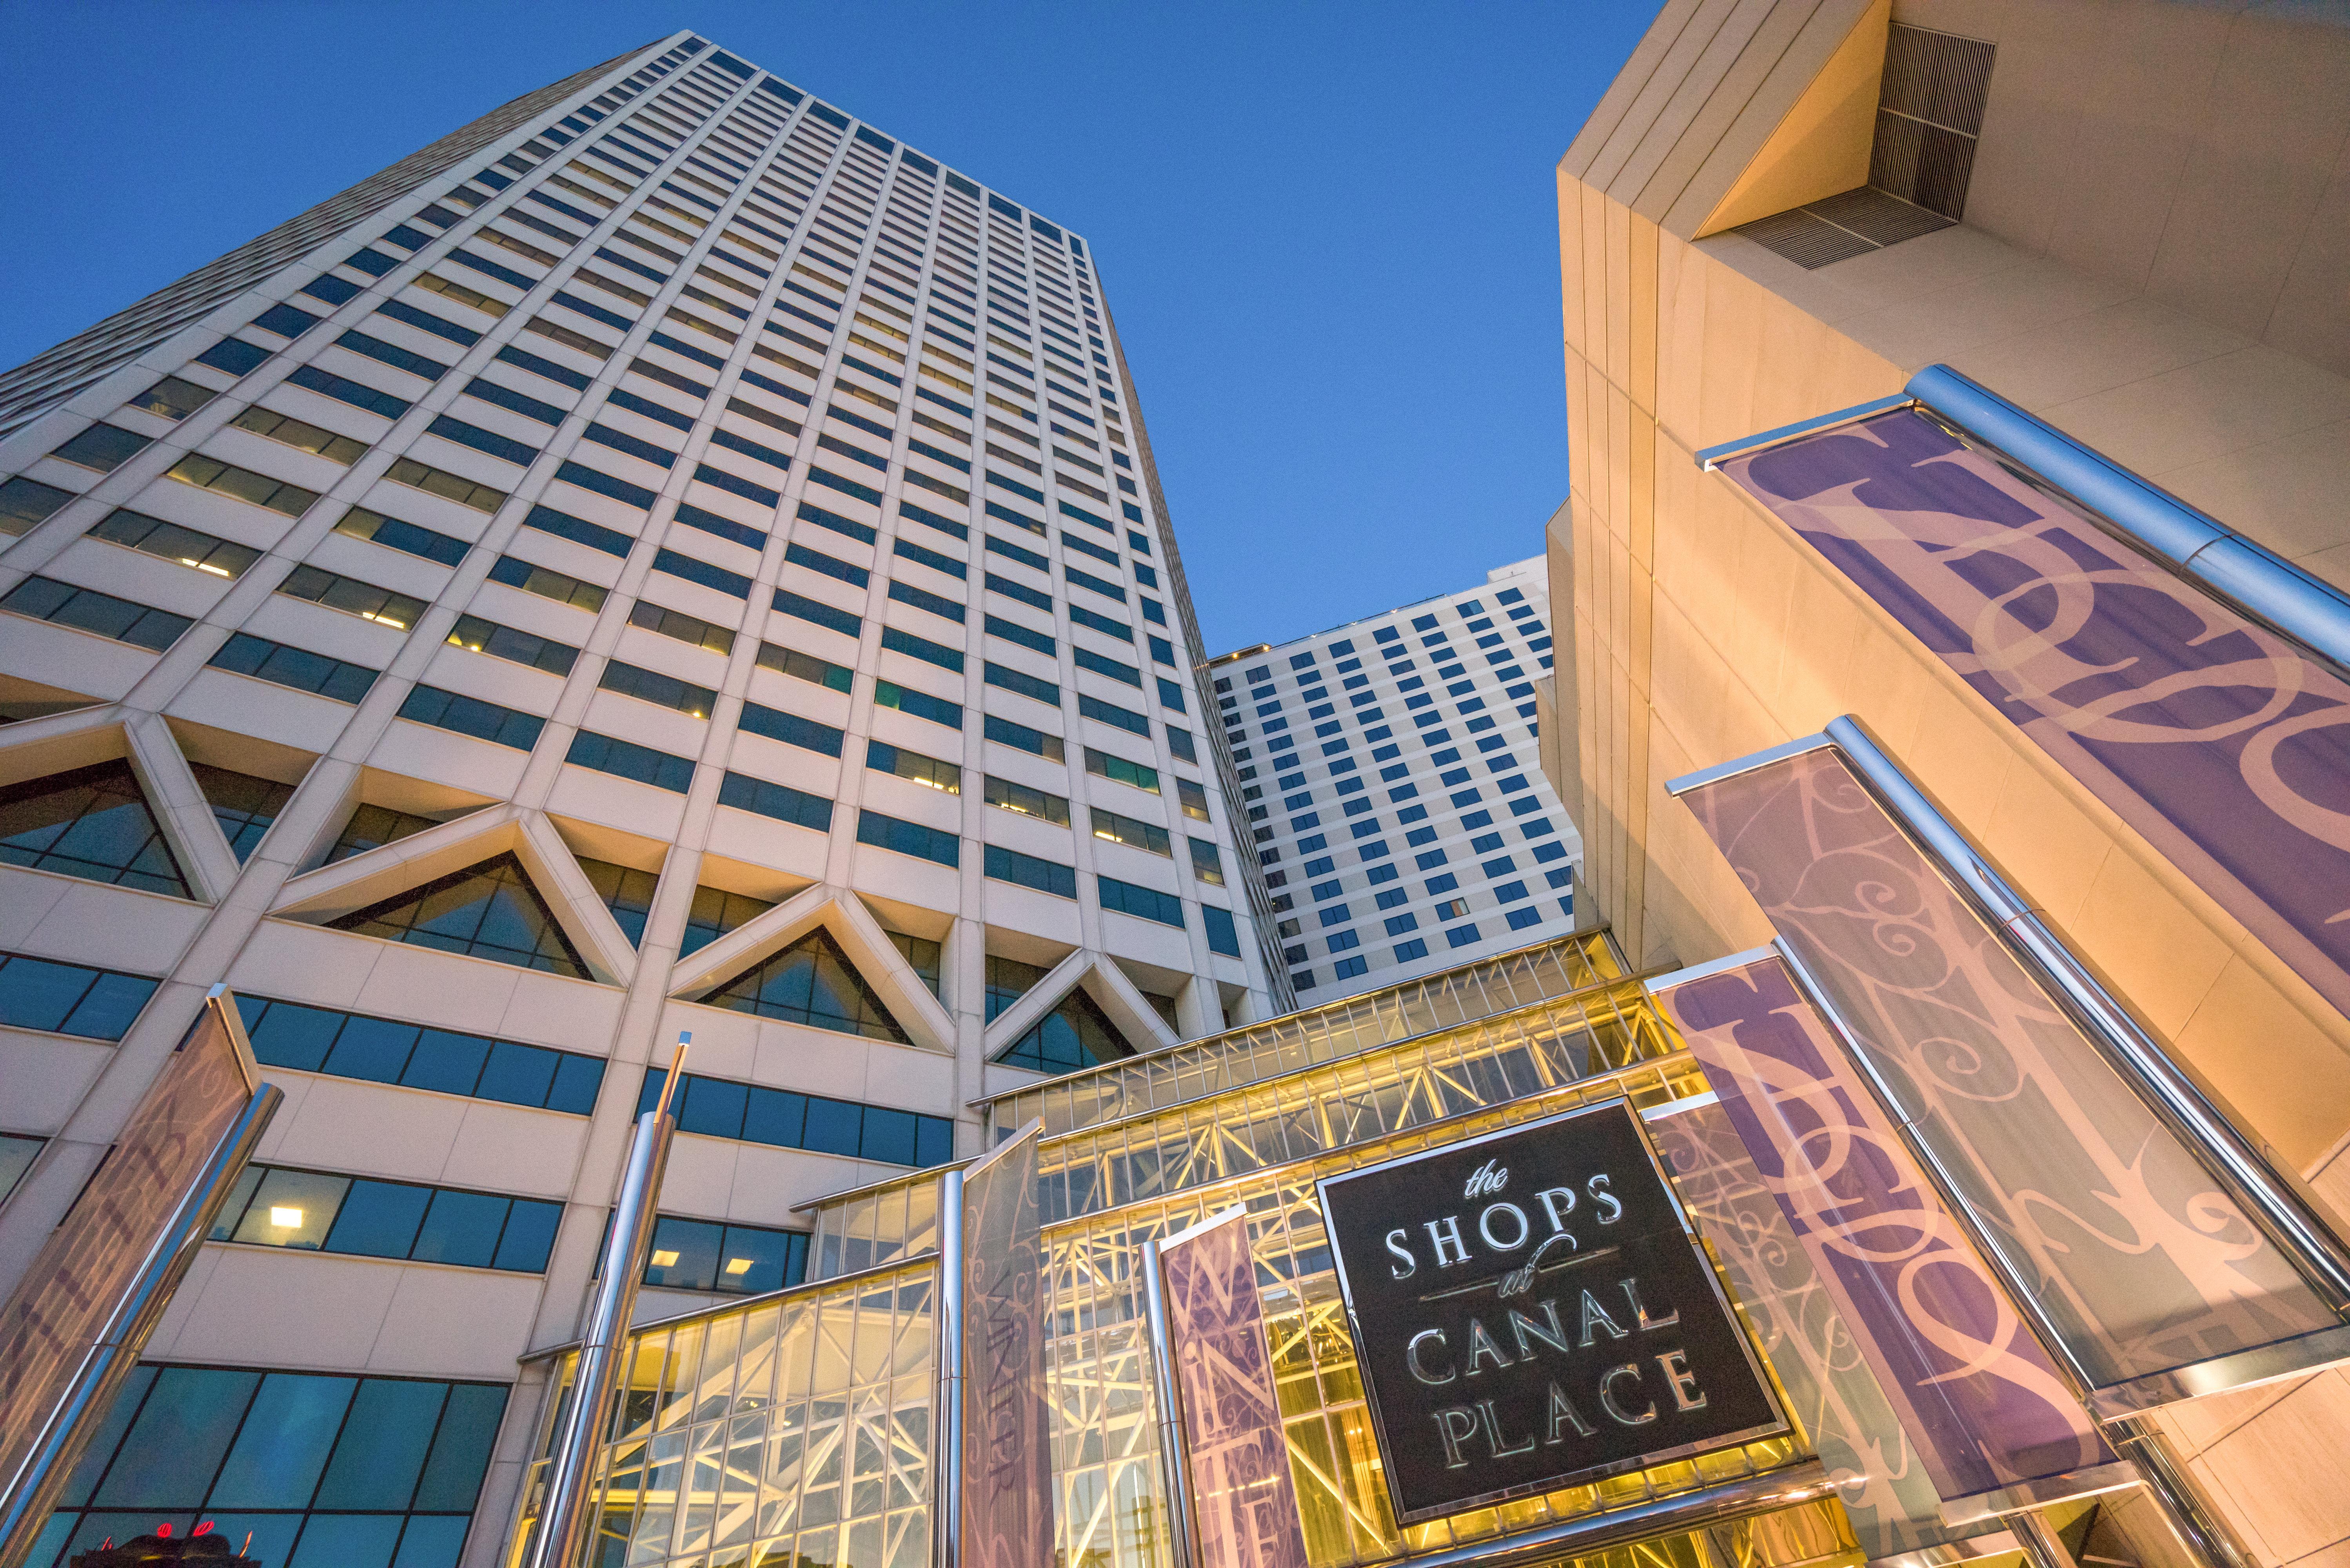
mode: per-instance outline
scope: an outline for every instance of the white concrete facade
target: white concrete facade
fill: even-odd
[[[1142,1051],[1273,1011],[1175,547],[1112,327],[1083,240],[689,34],[677,34],[488,117],[272,250],[246,247],[233,293],[188,279],[0,381],[0,545],[1,788],[127,760],[187,893],[148,891],[0,858],[0,950],[161,981],[119,1042],[0,1026],[0,1132],[43,1141],[0,1211],[0,1292],[58,1222],[214,981],[240,993],[555,1049],[606,1064],[589,1113],[270,1066],[287,1096],[259,1156],[265,1164],[551,1200],[566,1209],[543,1272],[222,1243],[207,1246],[149,1352],[151,1360],[515,1381],[516,1355],[573,1335],[643,1078],[691,1030],[692,1074],[953,1122],[952,1154],[977,1152],[968,1101],[1035,1076],[991,1061],[1056,997],[1077,986]],[[503,855],[518,864],[578,958],[579,977],[331,928],[332,921]],[[660,1210],[712,1221],[803,1230],[793,1206],[901,1169],[873,1158],[691,1133],[679,1137]],[[710,1005],[699,1000],[821,926],[907,1036],[877,1039]],[[494,1561],[536,1397],[515,1396],[463,1561]],[[212,768],[293,787],[244,859],[224,834]],[[580,860],[659,877],[634,940]],[[984,1020],[991,953],[1052,971],[992,1027]],[[760,911],[680,957],[698,889]],[[328,862],[361,806],[432,824]],[[117,602],[168,613],[127,641]],[[308,655],[245,674],[254,643]],[[711,1299],[647,1290],[644,1316]],[[908,961],[920,942],[940,944],[934,982]],[[1105,833],[1098,811],[1164,834]],[[154,518],[181,530],[120,543]]]
[[[1220,656],[1211,666],[1253,852],[1270,892],[1274,943],[1299,1001],[1310,1006],[1553,938],[1574,929],[1581,838],[1539,764],[1535,687],[1554,668],[1547,574],[1539,556],[1490,571],[1483,585],[1359,619],[1301,639]]]

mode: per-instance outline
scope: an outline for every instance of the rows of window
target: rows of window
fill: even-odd
[[[583,1115],[592,1112],[606,1064],[600,1057],[335,1010],[238,993],[238,1006],[257,1062],[268,1065]],[[6,972],[0,969],[0,989],[6,985]]]
[[[181,418],[208,400],[211,391],[174,379],[146,394],[144,400],[148,405]],[[379,307],[380,312],[395,316],[427,331],[463,345],[469,345],[480,335],[393,299]],[[281,336],[298,336],[317,321],[317,317],[289,306],[278,306],[265,312],[255,323],[255,327],[263,331]],[[130,443],[133,449],[143,440],[130,433],[102,426],[94,428],[73,439],[60,452],[69,456],[80,448],[89,446],[109,447],[109,443]],[[498,438],[443,416],[435,421],[434,431],[459,439],[473,438],[475,444],[494,452],[500,452]],[[315,451],[330,449],[339,441],[361,451],[347,438],[338,438],[277,414],[247,410],[248,415],[276,424],[288,424],[309,431],[317,438],[307,442],[309,449]],[[389,269],[392,257],[375,259],[380,254],[370,250],[354,257],[351,265],[360,274],[379,277]],[[412,249],[426,242],[426,237],[412,226],[401,225],[394,228],[385,238],[385,243],[394,244],[396,247]],[[345,280],[338,285],[321,279],[311,286],[348,299],[361,285]],[[1072,248],[1079,253],[1074,263],[1078,277],[1078,286],[1087,301],[1087,315],[1092,315],[1091,296],[1085,285],[1081,245],[1072,241]],[[474,177],[491,190],[500,189],[513,182],[508,176],[485,171]],[[324,378],[320,385],[350,387],[355,384],[318,370],[314,367],[305,367],[303,373],[311,378]],[[516,154],[501,161],[502,166],[519,171],[532,168],[536,159]],[[901,170],[919,170],[924,179],[936,171],[929,162],[909,153],[910,162],[901,165]],[[1070,441],[1100,449],[1091,439],[1064,427],[1056,427],[1055,435],[1066,435]],[[99,455],[97,466],[109,467],[120,461],[123,453],[109,447],[108,452]],[[432,280],[436,291],[447,294],[453,288],[448,281],[430,273],[421,275]],[[442,368],[437,365],[419,365],[411,362],[406,367],[430,376],[439,373]],[[244,352],[266,358],[266,351],[232,338],[231,343]],[[1061,237],[1057,229],[1039,219],[1034,222],[1037,233]],[[1062,448],[1058,454],[1068,457],[1071,462],[1098,469],[1099,465],[1080,458]],[[428,218],[420,213],[420,221],[427,222],[432,226],[441,226],[441,220],[455,216],[440,209],[441,218]],[[526,146],[525,151],[541,153],[552,150],[544,142],[536,140]],[[991,198],[991,205],[999,210],[1014,211],[999,198]],[[455,292],[473,299],[485,301],[487,297],[458,287]],[[976,190],[951,176],[951,182],[976,196]],[[360,401],[390,395],[371,393],[360,388]],[[763,122],[771,134],[781,127],[781,121],[768,120]],[[797,100],[797,92],[779,88],[777,96]],[[1120,452],[1115,454],[1117,462],[1130,468],[1131,461]],[[890,145],[883,139],[870,137],[868,133],[862,133],[876,145]],[[250,363],[242,362],[231,368],[238,373],[252,367]],[[511,276],[525,283],[529,281],[525,275],[506,270]],[[556,141],[568,140],[568,136],[558,133],[554,137]],[[852,159],[865,151],[863,148],[852,149]],[[1034,440],[1023,434],[1021,438],[1035,445]],[[400,363],[399,357],[395,354],[390,362]],[[747,151],[752,150],[738,143],[740,150]],[[1008,323],[1001,323],[1008,330],[1014,330]],[[1024,414],[1033,422],[1034,414]],[[185,389],[184,395],[179,395],[181,389]],[[675,129],[681,130],[689,128],[681,126]],[[1130,482],[1127,482],[1127,488],[1131,489]],[[375,347],[383,348],[380,341]],[[712,190],[721,188],[712,184]],[[1134,519],[1139,521],[1139,512]],[[481,385],[477,378],[476,388]]]
[[[603,1063],[587,1055],[289,1002],[248,996],[239,1000],[258,1058],[270,1064],[586,1115],[593,1107]],[[335,919],[335,928],[579,979],[591,971],[515,854],[507,851]],[[180,876],[135,775],[120,761],[16,787],[16,803],[0,802],[0,858],[110,880],[151,854],[160,875]],[[742,972],[702,998],[709,1004],[901,1043],[909,1036],[821,928]],[[0,1023],[118,1040],[156,987],[152,980],[26,955],[0,954]],[[203,765],[198,779],[238,842],[257,841],[291,797],[292,786]],[[578,866],[629,942],[641,942],[659,884],[654,872],[580,856]],[[325,854],[327,865],[440,826],[435,819],[362,802]],[[961,837],[867,808],[859,811],[858,840],[951,866],[961,864]],[[680,946],[688,954],[772,908],[768,902],[717,888],[696,888]],[[786,819],[829,821],[832,802],[731,774],[721,801]],[[1069,865],[988,845],[986,877],[1074,898],[1076,875]],[[1118,878],[1095,878],[1102,907],[1170,926],[1187,924],[1180,898]],[[959,792],[961,768],[874,741],[867,765]],[[1096,806],[1087,813],[1095,835],[1172,857],[1170,836],[1154,825]],[[1066,824],[1066,799],[989,774],[987,798],[1007,810]],[[1153,794],[1162,787],[1157,770],[1088,748],[1087,771]],[[1228,910],[1203,905],[1203,926],[1212,951],[1239,957],[1236,928]],[[891,933],[909,962],[938,990],[938,946],[924,939]],[[1189,840],[1194,875],[1211,881],[1223,873],[1215,844]],[[1180,810],[1205,818],[1205,791],[1179,779]],[[71,844],[80,859],[60,858],[57,844]],[[1009,725],[993,733],[1017,742]]]
[[[672,366],[725,368],[740,340],[790,339],[791,321],[824,326],[861,350],[837,365],[816,440],[836,455],[877,434],[925,502],[900,501],[899,522],[958,546],[896,538],[890,599],[950,619],[971,583],[968,527],[930,506],[975,506],[1050,554],[983,525],[988,634],[1057,654],[1057,639],[1018,620],[1021,605],[1152,656],[1129,662],[1076,643],[1074,661],[1184,711],[1177,642],[1124,617],[1167,626],[1134,471],[1083,243],[868,130],[769,78],[727,109],[732,85],[697,66],[623,116],[621,107],[666,70],[600,96],[442,194],[130,404],[147,419],[185,421],[299,339],[313,352],[287,384],[369,416],[395,421],[486,336],[473,317],[502,322],[560,265],[571,266],[546,314],[512,325],[544,341],[505,344],[420,435],[525,466],[543,452],[502,416],[556,427],[598,379],[572,367],[612,355],[596,327],[630,330],[724,213],[645,355],[627,367],[648,389],[608,389],[603,447],[666,468],[677,454],[641,429],[702,430],[734,455],[787,471],[793,458],[740,431],[799,438],[806,426],[759,394],[813,410],[811,396],[761,370],[743,370],[723,408],[742,427],[674,407],[673,391],[710,404],[711,387]],[[486,864],[346,919],[346,928],[577,976],[589,971],[556,921],[508,919],[529,889],[518,864]],[[380,670],[240,631],[211,660],[216,668],[348,703],[364,696]],[[185,894],[159,832],[134,852],[78,857],[73,836],[105,815],[78,807],[8,844],[16,863],[109,873],[107,879]],[[185,619],[69,585],[34,582],[2,607],[167,648]],[[118,507],[91,535],[232,580],[259,559],[252,546]],[[277,591],[405,633],[418,623],[426,601],[346,573],[304,564]],[[404,698],[401,717],[526,750],[544,730],[540,717],[428,685]],[[316,491],[202,453],[175,462],[169,478],[290,517],[317,504]],[[348,468],[374,443],[318,423],[308,418],[253,405],[227,421],[245,436]],[[469,553],[464,537],[368,507],[348,506],[334,532],[450,567]],[[691,760],[586,731],[570,741],[568,762],[675,790],[691,782]],[[446,637],[454,647],[564,674],[580,649],[469,612]],[[224,774],[206,787],[234,848],[247,856],[282,806],[289,786]],[[420,455],[400,455],[384,478],[478,513],[495,512],[513,493]],[[715,707],[712,690],[613,660],[597,671],[603,688],[703,718]],[[490,574],[501,586],[595,611],[609,589],[509,555]],[[806,826],[829,826],[829,806],[779,784],[729,774],[726,804]],[[109,472],[149,444],[142,431],[101,421],[56,449],[59,460]],[[71,493],[22,476],[0,484],[0,525],[20,534],[52,514]],[[1084,830],[1159,857],[1180,857],[1166,827],[1101,807],[1082,818]],[[625,556],[635,536],[537,504],[526,523],[535,531]],[[662,634],[731,647],[729,629],[641,599],[629,620]],[[1180,925],[1179,899],[1107,877],[1097,888],[1107,908]],[[376,1062],[352,1075],[400,1072],[438,1088],[463,1070],[442,1041],[425,1041],[396,1070]],[[662,548],[655,571],[729,592],[749,581],[683,549]],[[756,548],[766,535],[693,501],[678,503],[673,524]],[[558,479],[609,500],[651,503],[652,491],[575,460]],[[944,723],[962,708],[894,682],[877,682],[876,701]],[[1060,890],[1068,870],[1007,851],[989,857],[1006,879]],[[780,493],[705,462],[693,481],[775,509]],[[990,714],[988,734],[1042,755],[1062,752],[1060,737]],[[986,683],[1057,704],[1060,688],[1007,664],[988,664]],[[1087,694],[1081,714],[1149,738],[1147,713]],[[922,373],[931,332],[962,348],[968,382]],[[991,778],[990,802],[1050,818],[1054,796]],[[1214,840],[1188,837],[1181,857],[1211,886],[1225,878]],[[818,215],[855,239],[847,269],[817,254]],[[360,1032],[296,1056],[362,1061]],[[375,301],[359,326],[336,334],[320,324],[363,296]],[[891,626],[887,644],[920,659],[946,648]],[[1211,944],[1235,953],[1228,912],[1208,909]],[[923,837],[879,816],[872,826],[894,848]],[[564,226],[628,213],[595,243]],[[1180,779],[1185,814],[1207,821],[1201,787]],[[1052,524],[1026,509],[1045,507],[1047,469],[1061,495]],[[1169,724],[1170,748],[1196,760],[1191,732]],[[476,1081],[499,1082],[489,1042]],[[1108,758],[1120,772],[1156,776],[1149,765]],[[845,402],[896,416],[885,425]],[[933,571],[965,586],[941,593]]]
[[[1438,611],[1411,612],[1313,647],[1287,649],[1218,678],[1215,692],[1244,784],[1242,803],[1279,918],[1274,933],[1297,990],[1360,976],[1375,964],[1406,963],[1572,915],[1572,867],[1537,784],[1536,765],[1513,752],[1507,714],[1489,705],[1495,690],[1528,722],[1535,711],[1525,662],[1549,666],[1548,636],[1521,589],[1506,587],[1450,603],[1465,650]],[[1340,850],[1351,847],[1364,883],[1350,895],[1338,875]],[[1471,919],[1471,894],[1492,899],[1491,916]],[[1304,967],[1317,949],[1330,960],[1328,970]],[[1383,660],[1385,681],[1364,663],[1374,652]]]
[[[216,666],[348,701],[357,700],[373,681],[375,670],[239,633],[212,660]],[[415,623],[423,605],[414,598],[313,567],[301,567],[287,578],[280,590],[402,630]],[[533,744],[539,728],[526,717],[435,691],[410,700],[402,715],[509,744]],[[470,615],[461,618],[446,639],[455,646],[567,674],[579,649]],[[681,760],[592,736],[574,742],[572,761],[678,789],[690,778]],[[602,686],[707,718],[716,693],[617,661],[603,668]],[[573,603],[600,604],[600,593],[575,579],[505,557],[492,576],[512,587]],[[704,646],[731,647],[732,633],[684,614],[643,600],[632,608],[631,622]],[[165,549],[219,548],[224,544],[131,513],[117,512],[109,523],[130,519],[119,531],[140,543],[170,527]],[[338,531],[381,543],[395,530],[425,533],[367,509],[352,508]],[[889,684],[885,699],[920,716],[960,725],[960,708]],[[534,525],[600,543],[584,520],[567,519],[542,504],[530,514]],[[1146,719],[1111,704],[1087,699],[1097,717],[1148,734]],[[776,649],[786,673],[796,658],[823,665],[832,684],[847,679],[846,669]],[[900,633],[893,645],[920,656],[932,645]],[[1178,753],[1195,753],[1188,731],[1170,733]],[[1172,646],[1152,637],[1159,660],[1173,665]],[[832,559],[795,545],[795,558],[814,563]],[[944,555],[912,546],[933,562],[949,562]],[[42,578],[19,588],[16,600],[47,582]],[[223,572],[241,571],[250,559],[234,559]],[[102,597],[57,587],[85,601]],[[788,611],[801,604],[795,597],[779,599]],[[421,542],[427,547],[446,536],[432,534]],[[860,571],[835,562],[840,572]]]
[[[419,189],[519,126],[546,113],[593,84],[606,67],[594,67],[508,103],[128,307],[0,379],[0,436],[13,431],[333,235]],[[639,72],[605,92],[598,102],[618,103],[643,90],[655,78]],[[656,63],[660,73],[673,67]]]
[[[806,1231],[715,1221],[664,1214],[657,1217],[641,1282],[655,1287],[723,1294],[758,1294],[801,1283],[805,1277],[809,1238]]]
[[[683,1132],[920,1168],[944,1163],[953,1158],[953,1123],[950,1118],[806,1094],[688,1072],[671,1107]],[[636,1112],[639,1116],[658,1105],[668,1073],[663,1068],[647,1069]]]
[[[209,1237],[212,1241],[531,1273],[543,1272],[563,1213],[563,1203],[500,1194],[257,1164],[246,1167],[222,1209]]]
[[[372,680],[374,670],[242,636],[215,661],[225,667],[348,701]],[[411,623],[419,609],[418,601],[353,580],[306,567],[291,581],[297,595],[396,627]],[[450,701],[445,700],[411,703],[407,715],[431,721],[453,719],[453,726],[510,743],[535,737],[535,728],[476,702]],[[590,737],[574,746],[577,761],[674,786],[681,779],[676,759]],[[517,579],[529,588],[551,591],[577,602],[584,584],[510,558],[501,562],[502,579]],[[428,533],[399,521],[355,507],[338,529],[400,547],[393,535]],[[476,617],[467,619],[450,640],[478,650],[503,653],[498,628]],[[289,306],[276,306],[255,322],[263,330],[298,336],[317,319]],[[1140,686],[1138,670],[1079,648],[1074,656],[1089,668]],[[1131,639],[1133,631],[1127,624],[1073,605],[1068,607],[1074,623]],[[405,319],[444,337],[471,337],[470,331],[410,307],[402,306]],[[182,396],[167,387],[146,400],[182,412],[192,410],[210,396],[203,389]],[[1123,602],[1125,590],[1073,566],[1064,569],[1072,584],[1111,595]],[[1180,667],[1172,642],[1150,633],[1146,639],[1157,664],[1171,669]],[[905,584],[892,584],[896,596],[929,608],[941,604],[941,597]],[[435,433],[484,438],[484,432],[444,416],[435,423]],[[900,554],[922,564],[945,563],[948,556],[907,542]],[[1156,681],[1162,702],[1179,707],[1184,702],[1179,685],[1160,676]],[[1116,562],[1116,552],[1065,536],[1066,547]],[[1110,722],[1128,722],[1139,732],[1148,733],[1145,724],[1110,704],[1098,705]],[[339,439],[304,424],[307,445],[315,451]],[[1027,556],[1027,563],[1042,564],[1043,558],[1004,541],[990,539],[1002,554]],[[532,645],[538,655],[559,659],[577,651],[537,640]],[[1090,438],[1056,425],[1055,435],[1101,450]],[[1188,731],[1170,737],[1179,752],[1191,752]],[[1137,578],[1156,579],[1151,566],[1140,562],[1132,564]],[[1148,536],[1129,530],[1129,544],[1147,554]],[[1144,595],[1143,608],[1163,621],[1163,610]],[[673,552],[665,552],[661,565],[676,569],[680,564]],[[420,243],[423,237],[410,231],[400,243]],[[596,527],[575,519],[575,535]],[[546,522],[546,508],[535,509],[533,522]],[[1073,462],[1086,462],[1065,447],[1056,450]],[[282,416],[269,415],[273,429],[286,422]],[[1008,620],[1003,628],[1014,637],[1022,636]],[[1120,464],[1131,465],[1121,452],[1113,455]],[[522,639],[509,634],[503,640],[510,645]],[[446,535],[432,535],[430,543],[445,542]],[[991,583],[1008,580],[989,573]],[[330,376],[327,381],[349,386]],[[608,670],[605,683],[614,683]]]

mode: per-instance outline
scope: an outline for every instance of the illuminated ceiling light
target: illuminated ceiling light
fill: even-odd
[[[739,1257],[727,1260],[724,1270],[725,1273],[731,1276],[739,1276],[748,1272],[753,1265],[754,1260],[746,1257]]]
[[[679,1252],[674,1250],[660,1250],[653,1252],[650,1260],[653,1266],[663,1268],[671,1267],[678,1263]]]
[[[300,1227],[304,1220],[304,1211],[300,1207],[284,1206],[273,1206],[269,1211],[269,1222],[274,1229],[293,1229]]]

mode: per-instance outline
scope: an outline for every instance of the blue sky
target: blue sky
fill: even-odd
[[[11,222],[0,230],[0,366],[16,364],[504,100],[686,26],[1088,236],[1136,379],[1210,652],[1286,639],[1482,579],[1485,568],[1539,552],[1541,524],[1567,491],[1553,166],[1655,12],[1653,0],[1238,5],[625,4],[20,4],[0,7],[0,187]]]

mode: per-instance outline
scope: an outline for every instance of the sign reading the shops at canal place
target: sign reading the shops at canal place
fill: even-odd
[[[1785,1423],[1627,1102],[1617,1100],[1322,1181],[1319,1191],[1397,1513],[1409,1523],[1505,1498],[1535,1493],[1784,1430]]]

